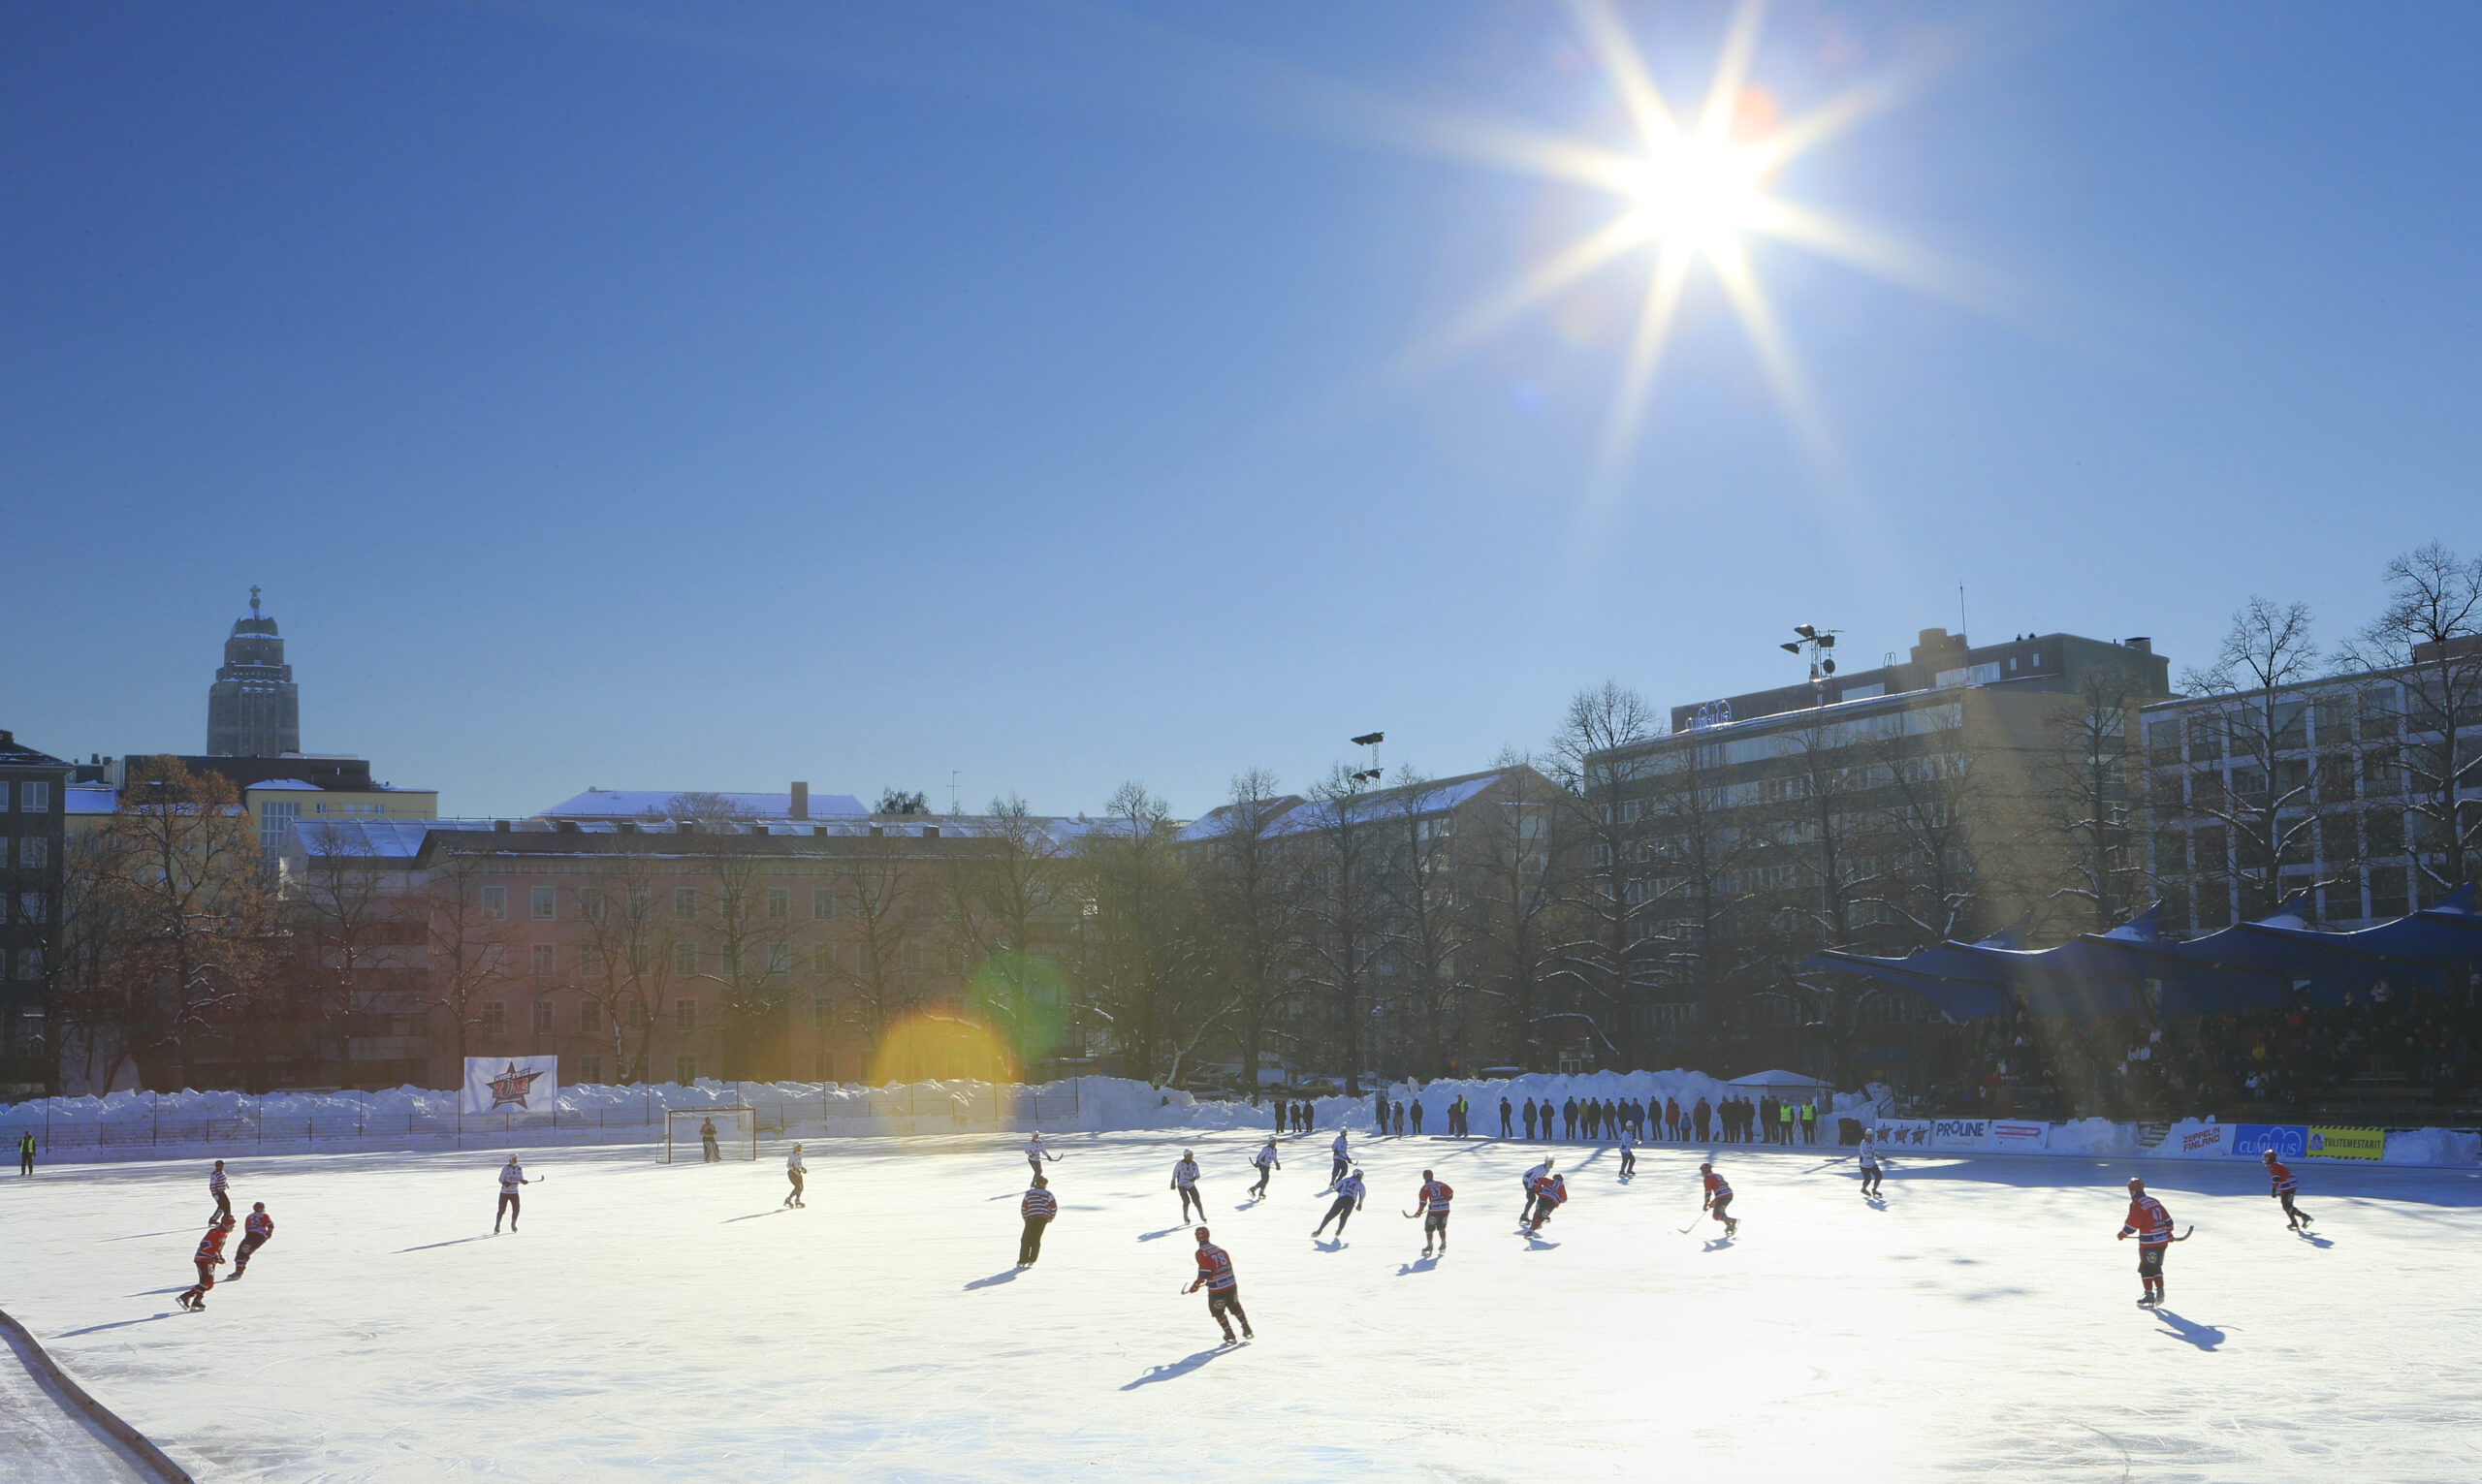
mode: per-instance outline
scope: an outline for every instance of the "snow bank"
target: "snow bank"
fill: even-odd
[[[2420,1129],[2388,1131],[2385,1140],[2384,1163],[2441,1166],[2469,1166],[2482,1159],[2482,1132],[2427,1127]]]

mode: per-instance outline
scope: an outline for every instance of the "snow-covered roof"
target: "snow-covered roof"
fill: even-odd
[[[493,828],[490,820],[373,820],[305,819],[291,822],[286,829],[286,853],[305,856],[337,854],[360,858],[410,861],[432,831],[488,832]]]
[[[117,791],[108,785],[73,783],[65,786],[63,796],[65,813],[72,815],[104,815],[113,813],[117,806]]]
[[[1298,801],[1277,817],[1267,829],[1270,836],[1297,835],[1334,828],[1340,812],[1348,822],[1362,823],[1444,813],[1456,809],[1508,775],[1503,770],[1395,787],[1357,795],[1340,805],[1323,801]],[[1193,841],[1216,838],[1232,827],[1233,809],[1228,805],[1201,817],[1180,833],[1179,839]]]
[[[261,781],[245,785],[245,791],[260,790],[284,791],[304,791],[325,792],[320,786],[303,780],[292,778],[279,778]]]
[[[725,807],[749,818],[783,821],[793,819],[791,793],[700,793],[684,790],[603,790],[591,788],[540,812],[539,818],[610,818],[669,817],[691,812],[679,802],[686,796],[720,802]],[[855,797],[812,792],[808,799],[808,819],[824,819],[867,816],[869,811]]]

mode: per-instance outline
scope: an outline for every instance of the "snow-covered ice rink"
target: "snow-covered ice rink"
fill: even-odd
[[[2288,1234],[2255,1164],[1924,1154],[1891,1159],[1884,1210],[1862,1201],[1846,1150],[1720,1151],[1742,1228],[1730,1245],[1697,1215],[1696,1152],[1655,1146],[1623,1186],[1614,1151],[1554,1145],[1573,1195],[1538,1242],[1513,1234],[1521,1173],[1545,1146],[1436,1139],[1356,1141],[1372,1198],[1340,1246],[1317,1244],[1329,1135],[1289,1137],[1269,1200],[1246,1200],[1252,1134],[1069,1136],[1051,1171],[1063,1210],[1035,1268],[1013,1268],[1024,1170],[1016,1135],[811,1143],[808,1210],[782,1211],[781,1144],[752,1162],[661,1167],[642,1148],[530,1149],[523,1232],[490,1236],[499,1152],[234,1157],[236,1209],[268,1201],[278,1237],[201,1315],[174,1308],[208,1208],[205,1159],[51,1168],[0,1185],[0,1302],[92,1390],[206,1480],[392,1479],[1651,1479],[1708,1469],[1731,1479],[2464,1480],[2481,1477],[2482,1175],[2316,1165],[2301,1171],[2318,1240]],[[1167,1178],[1182,1147],[1198,1150],[1215,1238],[1232,1253],[1257,1342],[1219,1349]],[[2165,1311],[2137,1309],[2136,1244],[2116,1242],[2129,1174],[2141,1173],[2196,1239],[2172,1248]],[[1457,1188],[1452,1251],[1427,1264],[1408,1210],[1426,1163]]]

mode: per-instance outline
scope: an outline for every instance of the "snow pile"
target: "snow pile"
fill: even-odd
[[[2139,1152],[2135,1126],[2098,1118],[2089,1118],[2052,1125],[2045,1152],[2054,1154],[2093,1155],[2127,1155]]]
[[[2385,1137],[2384,1162],[2392,1164],[2411,1164],[2440,1166],[2471,1165],[2482,1159],[2482,1132],[2427,1127],[2421,1129],[2389,1131]]]

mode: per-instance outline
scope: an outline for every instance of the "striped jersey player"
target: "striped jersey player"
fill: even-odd
[[[1184,1292],[1194,1292],[1203,1285],[1207,1290],[1210,1313],[1222,1330],[1226,1343],[1237,1342],[1226,1315],[1240,1320],[1243,1338],[1255,1338],[1248,1318],[1241,1306],[1231,1260],[1227,1252],[1212,1243],[1210,1229],[1202,1225],[1194,1229],[1198,1245],[1195,1254],[1197,1276]]]
[[[2278,1158],[2275,1150],[2268,1149],[2261,1154],[2271,1182],[2271,1195],[2278,1200],[2288,1221],[2288,1230],[2303,1231],[2312,1218],[2307,1213],[2299,1211],[2295,1204],[2297,1183],[2291,1171]]]
[[[1416,1215],[1423,1216],[1425,1244],[1422,1251],[1425,1256],[1431,1255],[1435,1237],[1439,1252],[1444,1255],[1448,1242],[1448,1222],[1454,1191],[1446,1183],[1436,1179],[1432,1171],[1423,1170],[1423,1182],[1418,1191]]]
[[[2138,1304],[2142,1307],[2160,1306],[2164,1296],[2163,1263],[2172,1240],[2172,1219],[2162,1202],[2147,1192],[2143,1181],[2133,1177],[2127,1184],[2131,1203],[2117,1240],[2125,1240],[2133,1234],[2140,1239],[2140,1271],[2143,1292]]]

